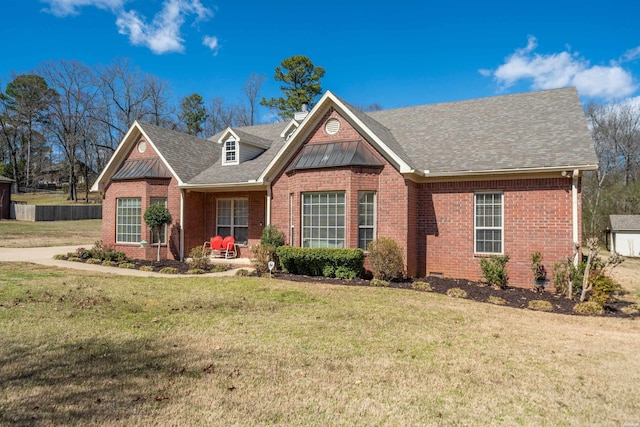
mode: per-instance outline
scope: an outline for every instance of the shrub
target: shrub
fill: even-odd
[[[412,289],[416,290],[429,292],[433,290],[432,286],[429,283],[420,281],[416,281],[411,284]]]
[[[77,262],[81,261],[82,259],[76,256],[71,256],[67,258],[68,261]]]
[[[126,262],[125,262],[118,264],[119,269],[120,268],[131,269],[135,269],[135,267],[136,267],[134,263]]]
[[[249,276],[250,273],[249,270],[245,269],[241,269],[237,270],[235,275],[238,276],[244,277],[245,276]]]
[[[93,258],[93,251],[82,247],[80,247],[76,249],[76,257],[86,260],[90,258]]]
[[[332,265],[325,265],[323,268],[323,272],[322,272],[324,277],[335,277],[335,267]]]
[[[358,276],[362,270],[364,261],[364,252],[360,249],[317,248],[300,248],[288,246],[279,246],[276,251],[280,261],[280,265],[283,270],[292,274],[298,274],[314,276],[322,276],[326,266],[332,266],[334,271],[340,267],[345,269],[350,273],[343,272],[354,277]]]
[[[86,260],[87,265],[88,264],[101,264],[102,262],[103,261],[97,258],[90,258]]]
[[[381,279],[373,279],[370,281],[370,285],[376,287],[385,287],[389,286],[389,282]]]
[[[484,277],[488,284],[497,288],[507,288],[508,278],[506,265],[509,260],[509,255],[505,254],[504,256],[492,255],[487,258],[482,258],[480,261],[480,266]]]
[[[336,278],[345,279],[349,279],[347,280],[353,279],[357,276],[356,272],[347,268],[348,267],[340,266],[335,269],[335,273],[334,274]]]
[[[285,241],[285,237],[283,232],[277,229],[277,227],[272,225],[268,225],[263,229],[261,237],[261,244],[271,246],[275,248],[279,247],[283,245]]]
[[[144,265],[139,268],[139,270],[148,272],[152,272],[154,270],[153,266],[148,265]]]
[[[606,276],[600,272],[596,272],[590,280],[593,280],[593,286],[588,299],[598,303],[603,306],[607,303],[614,299],[614,295],[619,294],[622,290],[622,286],[609,276]]]
[[[451,288],[447,290],[446,295],[450,297],[457,298],[466,298],[468,293],[464,290],[460,288]]]
[[[553,306],[552,305],[549,301],[541,300],[531,300],[528,304],[528,308],[532,310],[539,311],[544,311],[549,312],[553,310]]]
[[[495,305],[506,305],[507,303],[508,302],[504,299],[500,297],[495,296],[491,296],[487,299],[487,303],[488,302]]]
[[[178,274],[178,269],[173,267],[162,267],[164,268],[160,269],[159,273],[166,274]]]
[[[595,301],[587,301],[585,302],[576,304],[572,310],[576,313],[586,315],[604,315],[604,307]]]
[[[207,253],[202,246],[196,246],[190,250],[188,264],[191,269],[201,269],[203,270],[207,268],[209,263],[209,258]]]
[[[258,272],[265,272],[269,271],[268,266],[269,261],[275,261],[276,247],[272,245],[268,244],[264,244],[260,243],[262,244],[255,245],[251,247],[251,251],[255,257],[252,260]]]
[[[211,268],[211,272],[215,272],[216,273],[228,271],[230,268],[230,267],[226,265],[225,265],[220,264],[216,265]]]
[[[187,271],[187,274],[193,275],[204,274],[205,272],[206,271],[200,268],[192,268]]]
[[[68,255],[64,254],[57,254],[53,256],[54,261],[55,260],[66,260],[68,259]]]
[[[117,263],[113,261],[109,260],[104,260],[101,265],[110,267],[117,266]]]
[[[367,246],[367,258],[373,272],[374,278],[378,279],[387,280],[395,279],[403,277],[404,273],[404,267],[403,250],[394,240],[385,237],[381,237],[371,241]]]
[[[640,306],[637,304],[632,304],[627,306],[620,308],[620,310],[623,314],[630,315],[636,315],[640,313]]]

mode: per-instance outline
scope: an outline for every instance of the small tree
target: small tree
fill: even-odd
[[[375,279],[387,280],[399,278],[403,277],[404,273],[404,262],[402,249],[393,239],[385,237],[381,237],[371,241],[367,246],[367,258],[373,272]]]
[[[152,204],[147,209],[144,214],[145,223],[152,228],[152,232],[157,238],[157,243],[158,247],[157,254],[157,261],[160,261],[160,248],[161,244],[160,239],[160,230],[162,226],[171,224],[172,220],[172,216],[166,207],[160,204]]]

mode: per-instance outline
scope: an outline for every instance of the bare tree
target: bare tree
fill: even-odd
[[[256,121],[255,117],[258,104],[259,93],[262,85],[266,79],[265,75],[261,75],[256,73],[251,73],[246,82],[243,90],[247,100],[248,106],[248,110],[246,116],[248,116],[247,125],[254,125]]]
[[[205,123],[205,135],[208,137],[214,135],[228,127],[232,127],[236,125],[236,121],[237,111],[235,107],[226,103],[223,98],[219,97],[213,99],[210,103],[207,109],[207,119]]]

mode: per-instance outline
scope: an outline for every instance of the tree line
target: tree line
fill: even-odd
[[[88,201],[88,191],[95,174],[104,168],[123,137],[136,120],[206,138],[228,127],[258,125],[257,109],[259,104],[271,109],[273,117],[285,118],[291,117],[302,101],[312,103],[321,91],[320,79],[324,74],[324,68],[315,66],[305,56],[294,56],[285,60],[276,69],[276,78],[288,100],[260,98],[260,91],[266,77],[255,73],[249,74],[238,101],[230,102],[219,96],[206,101],[197,93],[181,97],[175,105],[170,83],[142,71],[128,59],[117,59],[109,65],[90,67],[78,61],[62,60],[43,63],[32,72],[11,77],[6,85],[0,86],[0,175],[15,179],[15,191],[33,188],[42,183],[54,165],[63,167],[68,181],[68,199],[78,200],[78,182],[84,183],[84,198]]]

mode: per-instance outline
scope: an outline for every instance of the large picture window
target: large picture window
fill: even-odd
[[[141,241],[141,221],[142,217],[141,206],[141,198],[117,198],[116,217],[116,242],[121,243],[137,243]]]
[[[367,245],[374,239],[375,233],[375,192],[367,191],[360,191],[358,194],[358,247],[366,251],[367,249]]]
[[[324,192],[322,193],[304,193],[302,197],[302,247],[327,248],[341,248],[345,247],[345,192]]]
[[[167,198],[161,197],[153,197],[149,200],[151,205],[158,205],[162,206],[166,208],[167,206]],[[161,227],[159,235],[159,242],[162,244],[166,244],[167,229],[168,227],[166,224]],[[152,232],[152,237],[151,239],[153,244],[158,243],[158,237],[155,232]]]
[[[217,199],[217,234],[223,237],[228,236],[234,236],[236,243],[241,244],[248,244],[248,228],[249,204],[248,199]]]
[[[475,198],[475,253],[480,253],[501,254],[503,251],[503,193],[476,193]]]

